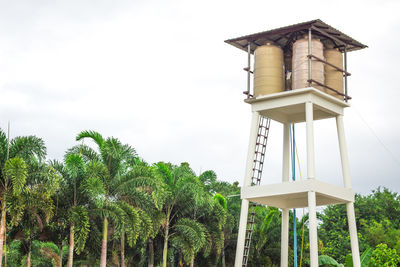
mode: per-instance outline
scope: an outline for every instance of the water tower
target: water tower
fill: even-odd
[[[255,205],[260,204],[280,208],[282,212],[281,247],[281,267],[288,266],[289,209],[305,207],[309,209],[309,227],[310,263],[312,267],[318,266],[318,247],[316,207],[334,204],[346,204],[353,262],[353,266],[360,267],[360,259],[354,208],[354,193],[351,187],[348,159],[343,120],[344,109],[348,107],[351,98],[348,93],[347,78],[350,74],[347,70],[347,53],[367,47],[320,20],[314,20],[298,24],[227,40],[225,42],[247,52],[248,56],[248,66],[244,69],[247,73],[247,86],[245,102],[251,105],[252,115],[248,153],[244,182],[241,192],[242,204],[236,254],[235,267],[246,266],[250,250],[251,238],[254,223]],[[314,136],[313,120],[334,118],[336,122],[343,178],[343,186],[335,186],[319,180],[315,175]],[[272,120],[283,123],[283,140],[282,183],[276,184],[260,185],[263,167],[270,122]],[[290,181],[290,125],[302,122],[306,122],[307,172],[307,179],[296,181]],[[254,55],[254,69],[251,68],[252,55]],[[253,75],[253,89],[251,91],[251,75]]]

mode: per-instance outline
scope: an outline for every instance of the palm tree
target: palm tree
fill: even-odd
[[[67,218],[66,222],[69,226],[69,242],[68,267],[72,267],[73,263],[74,249],[78,255],[83,249],[84,249],[90,226],[87,207],[88,197],[85,189],[87,181],[86,179],[90,179],[86,174],[87,165],[79,154],[70,153],[65,156],[64,164],[56,161],[55,160],[52,164],[60,174],[62,178],[61,185],[61,190],[58,190],[57,194],[58,204],[58,211]]]
[[[212,204],[208,212],[208,216],[206,216],[205,224],[209,233],[209,241],[210,245],[209,246],[212,250],[213,254],[215,254],[215,261],[214,266],[217,266],[221,253],[224,249],[225,237],[225,228],[228,214],[227,213],[227,203],[225,198],[220,194],[216,193],[213,197]]]
[[[141,241],[146,242],[148,238],[154,238],[157,233],[161,223],[159,202],[162,201],[161,197],[158,193],[158,187],[160,186],[154,176],[154,168],[149,166],[143,160],[137,160],[136,163],[126,175],[131,177],[131,186],[123,188],[118,192],[118,200],[122,201],[133,207],[138,211],[139,215],[141,233],[140,237]],[[125,267],[125,225],[122,225],[122,228],[120,232],[121,242],[120,250],[121,254],[121,267]],[[133,243],[128,241],[129,246],[132,247]],[[150,258],[148,262],[152,262]]]
[[[100,267],[105,267],[107,262],[107,243],[109,223],[109,219],[111,219],[116,229],[126,235],[129,244],[134,244],[138,238],[141,220],[140,221],[139,211],[124,201],[120,199],[120,193],[129,191],[130,186],[138,185],[135,175],[131,175],[131,168],[137,161],[137,155],[134,149],[128,145],[122,144],[118,139],[111,137],[104,139],[102,135],[94,131],[81,131],[76,138],[77,141],[88,138],[95,142],[97,146],[98,152],[86,146],[81,148],[82,154],[93,161],[92,165],[89,169],[103,169],[103,175],[93,177],[88,183],[94,185],[86,187],[86,191],[91,191],[93,195],[97,194],[95,198],[97,207],[94,211],[103,218],[102,241],[100,263]]]
[[[1,210],[0,233],[0,267],[2,263],[3,239],[5,234],[6,218],[6,213],[7,203],[12,203],[12,199],[18,198],[21,194],[26,181],[27,173],[27,167],[24,161],[21,158],[15,157],[6,161],[3,170],[2,174],[2,178],[1,199]],[[17,203],[13,203],[14,205]]]
[[[24,185],[27,173],[26,174],[27,169],[26,164],[28,164],[35,158],[41,160],[46,156],[46,149],[43,140],[34,136],[29,136],[17,137],[11,140],[7,138],[5,133],[0,128],[0,194],[1,208],[0,231],[0,267],[2,264],[3,246],[6,221],[6,213],[8,200],[6,196],[19,194]]]
[[[186,218],[181,218],[174,224],[172,228],[174,232],[171,235],[171,240],[173,245],[182,253],[184,262],[189,263],[193,267],[195,254],[201,250],[207,241],[206,239],[208,234],[207,230],[204,225],[192,219]]]
[[[15,227],[15,230],[21,234],[24,245],[26,249],[26,253],[27,257],[25,266],[30,267],[31,261],[32,246],[34,239],[38,238],[43,229],[45,223],[48,223],[54,213],[54,204],[51,196],[58,190],[59,177],[53,167],[47,164],[31,158],[27,173],[26,184],[21,191],[21,194],[12,196],[8,199],[14,204],[9,206],[10,215],[12,216],[11,225]]]
[[[176,218],[190,211],[190,215],[193,211],[193,207],[199,205],[204,193],[201,183],[190,168],[187,163],[183,163],[178,167],[160,162],[155,165],[158,175],[158,177],[162,183],[162,192],[164,200],[162,208],[163,214],[164,212],[165,221],[163,225],[164,243],[162,261],[162,267],[166,267],[167,263],[167,255],[169,238],[179,232],[182,233],[192,233],[192,236],[202,236],[202,227],[195,222],[197,221],[189,220],[193,222],[178,220]],[[191,257],[193,257],[199,246],[190,243],[183,253],[190,252]],[[203,239],[194,240],[201,243]],[[176,226],[174,229],[174,223],[177,222]],[[196,235],[193,231],[197,231]]]

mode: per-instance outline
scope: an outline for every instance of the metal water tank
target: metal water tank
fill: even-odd
[[[284,87],[283,66],[283,53],[281,48],[277,46],[267,43],[267,44],[260,46],[256,49],[254,53],[255,57],[254,64],[254,97],[275,93],[282,92]]]
[[[326,63],[324,67],[325,75],[325,85],[330,87],[342,93],[343,93],[343,73],[340,71],[332,67],[327,64]],[[339,50],[335,49],[331,48],[333,49],[325,49],[324,52],[324,56],[326,61],[340,68],[344,67],[343,66],[343,61],[342,54]],[[340,99],[343,100],[343,96],[339,95],[336,93],[328,89],[325,89],[327,93]]]
[[[292,89],[299,89],[309,87],[308,78],[309,80],[308,57],[307,57],[309,53],[308,48],[308,37],[297,40],[293,45],[292,70]],[[324,64],[321,62],[314,59],[312,61],[312,79],[323,84],[324,84]],[[323,59],[323,45],[321,41],[317,39],[312,39],[311,42],[312,51],[312,55],[317,57]],[[325,92],[325,88],[317,85],[313,83],[313,87]]]

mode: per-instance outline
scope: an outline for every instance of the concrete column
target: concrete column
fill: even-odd
[[[354,208],[354,204],[355,203],[351,202],[350,203],[346,203],[347,214],[349,230],[350,235],[351,247],[352,254],[353,264],[354,267],[361,267],[360,258],[359,248],[357,232],[355,216]]]
[[[285,208],[287,209],[282,209],[282,215],[281,234],[281,267],[288,267],[288,253],[289,233],[289,209]]]
[[[258,130],[259,120],[260,116],[258,112],[253,112],[251,126],[249,141],[248,152],[246,166],[244,182],[244,186],[250,186],[251,184],[251,180],[253,173],[254,157],[255,153]]]
[[[248,152],[245,174],[243,186],[241,190],[243,191],[247,187],[251,185],[251,180],[253,172],[254,156],[255,152],[258,129],[259,118],[260,116],[258,112],[253,112],[250,133]],[[249,202],[247,199],[242,199],[241,213],[240,216],[239,229],[237,242],[235,262],[235,267],[242,267],[243,255],[244,251],[246,231],[247,225],[248,216]]]
[[[289,174],[290,166],[290,123],[283,123],[283,148],[282,171],[282,182],[288,182],[290,177],[290,172]],[[289,232],[289,209],[282,209],[282,213],[281,236],[281,267],[288,267],[288,254]]]
[[[309,219],[309,231],[310,253],[310,266],[313,267],[318,267],[318,243],[317,228],[316,207],[316,193],[313,191],[309,191],[308,193],[308,197]]]
[[[339,115],[336,117],[336,121],[338,137],[339,146],[341,158],[343,179],[344,184],[345,188],[351,188],[351,183],[349,163],[345,136],[344,129],[343,115]],[[353,265],[355,267],[359,267],[361,266],[358,240],[354,208],[354,204],[355,203],[351,202],[346,204],[347,216],[350,236]]]
[[[308,179],[315,179],[315,164],[314,145],[314,139],[313,118],[313,103],[309,102],[306,102],[306,132],[307,154],[307,173]]]
[[[236,251],[235,262],[235,267],[242,267],[243,256],[244,250],[245,241],[246,231],[248,216],[249,201],[246,199],[242,199],[241,211],[240,218],[238,235]]]
[[[290,176],[289,172],[290,168],[290,124],[288,123],[284,123],[283,126],[283,150],[282,169],[282,181],[285,182],[289,181]]]
[[[336,121],[337,129],[339,146],[341,159],[342,169],[343,178],[344,186],[347,188],[351,188],[350,172],[349,167],[349,162],[348,157],[347,148],[344,130],[343,115],[339,115],[336,117]]]
[[[308,194],[309,221],[309,231],[310,253],[310,267],[318,267],[318,242],[317,229],[316,206],[316,193],[313,191],[309,191]],[[306,102],[306,132],[307,154],[307,173],[308,179],[315,179],[315,165],[314,142],[313,115],[313,103],[309,102]]]

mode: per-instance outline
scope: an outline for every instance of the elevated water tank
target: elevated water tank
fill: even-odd
[[[325,85],[330,87],[342,93],[343,93],[343,76],[342,72],[332,67],[327,64],[326,63],[324,67],[325,75]],[[324,52],[324,56],[326,61],[340,68],[342,68],[343,64],[343,60],[341,52],[336,49],[331,48],[333,49],[325,49]],[[343,100],[343,96],[339,95],[336,93],[328,89],[325,89],[327,93],[340,99]]]
[[[266,45],[260,46],[256,49],[254,53],[255,57],[254,64],[254,97],[275,93],[282,92],[284,87],[283,66],[283,53],[281,48],[277,46],[267,43]]]
[[[308,37],[297,40],[293,45],[292,70],[292,89],[299,89],[309,87],[308,82],[309,76],[308,63],[308,59],[307,55],[309,54],[308,49]],[[312,61],[312,79],[321,83],[324,84],[324,64],[314,59]],[[317,39],[311,39],[312,49],[312,54],[317,57],[323,59],[323,44]],[[312,86],[325,92],[325,88],[319,86],[314,83]]]

